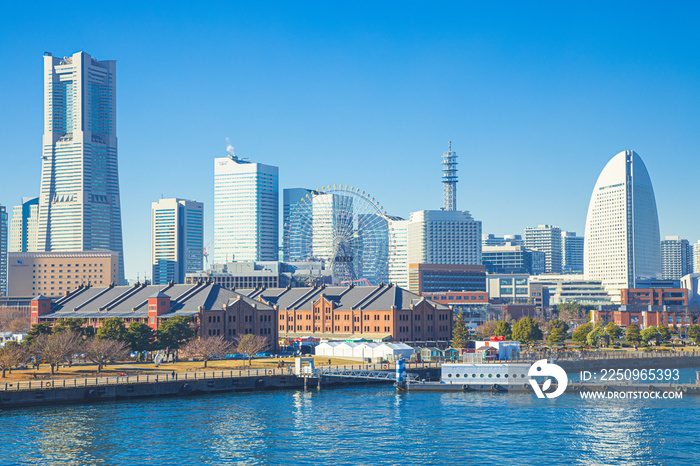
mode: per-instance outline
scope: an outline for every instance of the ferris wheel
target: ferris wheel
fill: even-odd
[[[389,242],[388,221],[386,213],[376,200],[368,194],[358,188],[339,185],[329,185],[309,193],[291,208],[288,223],[285,227],[284,250],[288,261],[323,261],[325,265],[342,284],[355,284],[376,285],[387,281],[388,273]]]

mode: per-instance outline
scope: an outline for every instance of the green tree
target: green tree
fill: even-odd
[[[662,343],[667,342],[671,340],[671,333],[668,327],[661,325],[656,328],[659,332],[660,336],[659,338]]]
[[[538,324],[530,317],[523,317],[512,327],[512,338],[522,343],[527,344],[536,341],[541,340],[543,336]]]
[[[470,337],[468,329],[465,322],[463,312],[458,312],[455,317],[455,320],[453,330],[453,341],[452,346],[455,348],[465,348]]]
[[[587,340],[587,336],[593,329],[593,323],[587,323],[580,326],[577,330],[572,333],[572,339],[578,343],[585,344]]]
[[[598,346],[598,342],[601,337],[605,335],[605,329],[602,327],[596,327],[588,333],[586,337],[586,342],[587,340],[588,345],[593,347]]]
[[[121,318],[114,317],[106,319],[99,328],[96,333],[96,338],[101,339],[108,339],[120,341],[124,341],[126,333],[126,328],[124,322]]]
[[[497,324],[496,329],[493,336],[501,336],[508,340],[512,340],[512,328],[510,323],[506,321],[499,321]]]
[[[621,334],[621,330],[620,327],[613,322],[609,322],[605,328],[606,333],[610,336],[611,340],[615,340],[619,338]]]
[[[548,338],[548,342],[550,346],[561,344],[563,344],[566,339],[566,332],[560,327],[554,327],[550,332]]]
[[[546,323],[545,328],[548,334],[552,332],[556,328],[560,328],[566,336],[566,334],[570,327],[564,320],[557,319],[553,319]]]
[[[700,341],[700,325],[695,324],[691,324],[693,325],[690,325],[687,331],[687,336],[692,339],[692,341],[699,345]]]
[[[195,332],[190,327],[190,317],[179,315],[181,316],[175,316],[165,320],[159,327],[156,333],[157,346],[160,348],[168,348],[171,350],[177,350],[195,336]]]
[[[632,343],[639,344],[642,340],[639,327],[637,324],[631,324],[627,329],[625,340]]]
[[[57,320],[56,325],[54,325],[53,330],[55,332],[67,330],[75,332],[79,334],[85,338],[90,338],[95,335],[95,331],[93,326],[84,326],[88,319],[82,318],[63,318]]]
[[[155,333],[150,326],[141,322],[133,322],[128,328],[125,335],[125,340],[131,350],[139,352],[151,350],[153,346],[155,338]]]
[[[52,324],[48,322],[39,323],[34,325],[27,334],[23,341],[27,345],[31,345],[34,339],[40,335],[45,334],[50,335],[52,332]]]

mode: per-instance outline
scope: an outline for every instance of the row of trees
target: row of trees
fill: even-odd
[[[522,343],[527,344],[543,339],[543,333],[540,327],[540,323],[529,317],[524,317],[513,324],[506,321],[488,322],[477,329],[483,338],[488,338],[492,336],[502,336],[507,340],[516,340]],[[453,346],[459,348],[465,347],[470,338],[470,334],[465,323],[463,314],[461,312],[456,315],[453,330]]]
[[[137,322],[131,323],[127,329],[123,320],[119,318],[112,318],[106,319],[96,332],[93,326],[85,326],[86,320],[81,318],[75,318],[59,319],[54,326],[48,322],[34,325],[26,337],[29,344],[40,335],[49,335],[69,331],[74,333],[85,339],[96,337],[101,340],[112,340],[122,342],[132,351],[139,352],[156,350],[168,348],[172,350],[177,350],[195,336],[195,332],[190,326],[190,318],[185,316],[176,316],[164,321],[155,332],[148,324]]]

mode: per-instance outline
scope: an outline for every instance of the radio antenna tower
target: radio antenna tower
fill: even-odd
[[[448,151],[444,152],[442,158],[443,171],[442,180],[444,193],[443,198],[444,205],[443,209],[447,211],[456,211],[456,198],[458,177],[457,176],[457,154],[451,150],[451,141],[448,141]]]

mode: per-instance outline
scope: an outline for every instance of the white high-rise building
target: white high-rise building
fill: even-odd
[[[171,198],[173,199],[161,199],[157,202],[152,203],[152,282],[156,285],[166,284],[171,281],[175,283],[185,283],[185,274],[198,272],[202,270],[203,260],[203,203],[189,200]]]
[[[215,177],[214,232],[214,263],[223,264],[234,261],[277,261],[279,257],[279,192],[278,167],[245,161],[233,155],[214,159]]]
[[[691,248],[688,240],[682,239],[678,236],[667,236],[661,242],[662,274],[662,279],[667,280],[679,280],[686,275],[693,272],[693,264]]]
[[[110,251],[119,253],[119,284],[125,284],[117,158],[116,115],[116,61],[97,61],[85,52],[78,52],[70,57],[58,58],[48,53],[44,54],[44,124],[42,170],[37,229],[37,251]]]
[[[425,210],[411,213],[407,226],[408,244],[408,264],[420,264],[481,265],[481,249],[482,223],[474,219],[468,211],[449,211],[445,210],[431,211]]]
[[[408,288],[408,221],[399,217],[388,217],[389,245],[388,272],[389,282],[406,289]]]
[[[37,247],[37,227],[39,200],[38,196],[33,198],[23,198],[21,205],[14,206],[10,227],[9,244],[9,252],[35,252]]]
[[[540,225],[536,227],[527,227],[525,230],[525,246],[530,249],[540,251],[545,253],[545,273],[561,273],[562,261],[562,247],[561,243],[562,239],[560,227],[545,225]]]
[[[562,251],[561,255],[562,259],[562,271],[566,273],[575,273],[579,274],[583,273],[584,237],[576,236],[576,232],[562,231],[561,236]]]
[[[626,288],[634,288],[638,278],[661,278],[661,261],[658,217],[653,187],[647,170],[640,156],[632,151],[624,151],[613,157],[607,164],[599,176],[592,193],[587,214],[584,239],[584,274],[586,280],[599,280],[610,294],[612,302],[617,303],[621,301],[620,290]]]
[[[692,244],[691,249],[691,253],[693,260],[693,273],[700,273],[700,240],[696,243]]]

